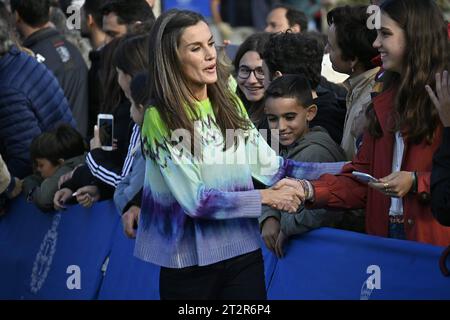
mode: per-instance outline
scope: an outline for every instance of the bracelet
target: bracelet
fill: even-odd
[[[305,201],[308,201],[313,199],[314,195],[314,190],[312,184],[307,180],[297,180],[301,185],[304,191],[305,195]]]
[[[417,172],[413,171],[415,172],[411,172],[412,176],[413,182],[411,189],[412,194],[413,193],[417,193],[418,191],[418,183]]]

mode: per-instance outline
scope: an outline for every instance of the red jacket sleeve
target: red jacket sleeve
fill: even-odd
[[[357,171],[372,174],[372,156],[374,144],[373,138],[366,132],[364,136],[362,145],[352,162],[344,166],[341,173],[337,175],[326,174],[321,176],[318,180],[312,182],[315,192],[315,198],[310,207],[323,207],[338,208],[353,209],[364,208],[366,204],[368,187],[367,184],[361,182],[352,175],[352,171]]]

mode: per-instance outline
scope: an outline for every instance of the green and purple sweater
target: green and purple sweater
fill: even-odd
[[[175,145],[170,141],[179,141],[179,131],[174,139],[174,133],[169,134],[156,108],[152,107],[147,109],[142,130],[143,147],[146,160],[146,167],[140,219],[135,248],[135,255],[139,258],[158,265],[173,268],[182,268],[195,265],[208,265],[256,250],[260,247],[260,237],[257,217],[261,214],[261,193],[253,188],[252,177],[269,186],[287,176],[314,180],[324,173],[339,173],[344,163],[299,163],[281,158],[268,145],[260,133],[253,127],[244,133],[234,146],[224,150],[222,134],[216,125],[211,103],[208,99],[198,102],[198,120],[194,128],[201,142],[202,156],[193,157],[190,152],[183,151],[181,145]],[[241,111],[245,112],[241,104]]]

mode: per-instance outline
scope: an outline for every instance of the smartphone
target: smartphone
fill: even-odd
[[[379,180],[370,175],[366,173],[355,171],[353,171],[352,174],[359,180],[366,183],[373,182],[379,182]]]
[[[98,114],[97,124],[99,129],[100,139],[102,147],[103,150],[108,151],[112,151],[113,149],[114,126],[114,118],[112,114]]]

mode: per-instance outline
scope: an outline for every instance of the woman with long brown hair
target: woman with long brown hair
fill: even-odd
[[[162,299],[266,299],[263,261],[260,248],[260,238],[257,218],[261,213],[261,205],[266,204],[285,211],[295,212],[300,201],[294,188],[254,190],[252,176],[267,185],[271,185],[287,175],[296,177],[317,176],[324,172],[340,170],[342,163],[324,165],[320,164],[296,163],[278,157],[251,123],[240,100],[230,89],[227,75],[217,61],[217,54],[211,32],[203,17],[196,13],[188,11],[169,10],[160,16],[150,35],[150,41],[155,49],[150,51],[149,72],[151,76],[149,92],[153,102],[146,112],[142,130],[143,148],[146,159],[146,169],[141,210],[138,226],[135,253],[139,258],[161,266],[160,281],[160,294]]]
[[[449,45],[446,25],[442,13],[433,0],[387,0],[381,4],[381,26],[377,29],[378,35],[373,45],[380,52],[384,70],[379,87],[383,89],[372,101],[372,105],[368,107],[368,128],[364,135],[361,148],[351,163],[345,166],[339,175],[325,175],[316,181],[302,181],[301,191],[306,191],[305,202],[311,206],[317,207],[366,208],[366,229],[369,234],[388,237],[418,241],[438,245],[447,245],[450,241],[450,229],[439,225],[433,218],[430,205],[430,179],[433,155],[441,143],[442,135],[442,126],[437,112],[425,88],[427,84],[435,88],[435,74],[449,69]],[[379,180],[368,184],[359,181],[351,172],[358,171],[369,174]],[[283,182],[278,186],[294,185]]]

